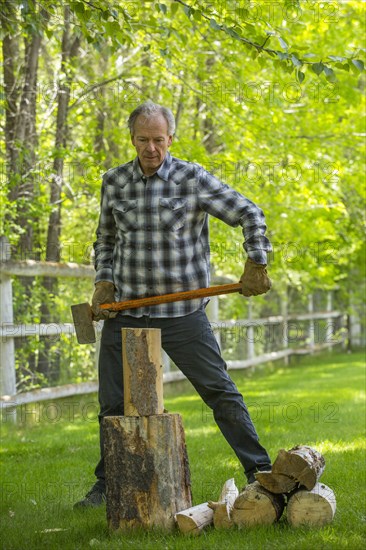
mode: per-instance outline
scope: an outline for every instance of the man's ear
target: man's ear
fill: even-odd
[[[174,136],[172,135],[171,134],[168,138],[168,146],[169,148],[171,144],[172,144]]]
[[[132,133],[130,137],[131,137],[131,142],[135,147],[135,141],[134,136]]]

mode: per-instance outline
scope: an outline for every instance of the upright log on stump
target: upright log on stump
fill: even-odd
[[[104,433],[107,507],[107,519],[109,527],[114,530],[138,527],[149,528],[155,526],[170,530],[175,526],[174,516],[180,510],[191,506],[190,474],[183,427],[180,414],[163,414],[162,365],[161,358],[160,329],[122,329],[122,340],[124,367],[123,371],[125,406],[125,416],[104,417],[102,425]]]
[[[143,416],[158,415],[164,413],[163,396],[163,370],[161,356],[161,331],[158,329],[122,329],[122,350],[124,369],[124,416]]]

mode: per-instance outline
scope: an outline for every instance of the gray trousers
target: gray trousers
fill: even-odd
[[[263,446],[259,443],[259,439],[242,396],[228,374],[227,369],[204,309],[200,309],[184,317],[170,318],[133,317],[119,314],[116,318],[106,320],[102,332],[99,365],[99,400],[100,408],[99,421],[105,416],[124,415],[121,328],[161,328],[162,347],[191,383],[203,400],[213,411],[214,418],[223,435],[236,454],[244,469],[248,482],[254,481],[254,473],[259,470],[267,470],[271,468],[270,458]],[[100,486],[104,487],[104,478],[103,439],[101,430],[100,442],[101,446],[101,458],[95,470]]]

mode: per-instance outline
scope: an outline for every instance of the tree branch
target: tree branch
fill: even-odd
[[[115,77],[111,78],[95,84],[82,93],[81,94],[71,105],[70,103],[69,110],[70,110],[77,106],[84,97],[88,95],[94,91],[107,85],[111,83],[121,79],[124,77],[124,73],[121,73]],[[126,84],[130,84],[133,86],[141,92],[142,88],[136,84],[134,82],[125,80]]]
[[[242,37],[239,35],[237,35],[237,39],[246,44],[254,48],[259,52],[264,51],[270,54],[274,54],[276,55],[278,54],[277,50],[269,49],[271,48],[266,48],[264,47],[269,38],[269,35],[266,39],[262,46],[261,45],[246,38]],[[173,0],[176,2],[180,4],[189,9],[194,9],[189,5],[182,0]],[[211,21],[212,17],[211,19],[207,14],[201,12],[202,17],[208,21]],[[224,27],[225,26],[217,24],[223,32],[226,32]]]

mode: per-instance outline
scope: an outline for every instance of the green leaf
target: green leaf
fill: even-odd
[[[347,58],[340,56],[334,56],[330,55],[329,57],[328,55],[328,59],[332,59],[331,60],[340,62],[348,60],[347,59]]]
[[[193,17],[196,21],[200,21],[202,18],[202,14],[200,10],[196,10],[193,15]]]
[[[79,14],[83,14],[85,10],[85,7],[83,3],[81,2],[76,2],[72,3],[72,8],[75,12]]]
[[[255,27],[253,24],[245,22],[245,26],[246,30],[250,32],[255,33],[256,28]]]
[[[167,6],[165,4],[159,3],[158,6],[161,12],[165,14],[167,13]]]
[[[170,11],[171,9],[171,14],[173,17],[176,13],[179,7],[179,4],[177,2],[173,2],[171,5]]]
[[[304,63],[300,60],[293,54],[291,57],[291,60],[294,66],[297,67],[301,67],[303,64]]]
[[[184,9],[183,7],[185,14],[186,12],[186,14],[189,19],[194,12],[193,8],[192,8],[189,6],[184,6]]]
[[[348,63],[342,64],[337,62],[336,64],[335,62],[335,67],[337,67],[339,69],[344,70],[348,72],[349,72],[350,68]]]
[[[304,81],[305,77],[305,75],[302,71],[298,70],[297,73],[297,77],[300,84]]]
[[[225,28],[225,32],[229,35],[238,40],[241,40],[241,37],[234,29],[230,28]]]
[[[334,83],[337,79],[336,80],[336,76],[332,68],[328,67],[329,66],[324,65],[324,73],[328,82]]]
[[[281,61],[286,60],[289,58],[289,54],[281,52],[277,52],[277,54]]]
[[[323,72],[324,68],[324,66],[322,62],[318,62],[320,63],[313,63],[312,65],[312,69],[315,74],[319,75]]]
[[[357,59],[353,59],[352,62],[355,67],[361,72],[363,72],[365,70],[364,63],[362,60]]]
[[[286,42],[280,37],[278,37],[279,42],[282,48],[286,50],[288,49],[288,46]]]
[[[215,30],[221,30],[221,26],[213,19],[210,19],[210,24],[211,28],[213,28]]]

